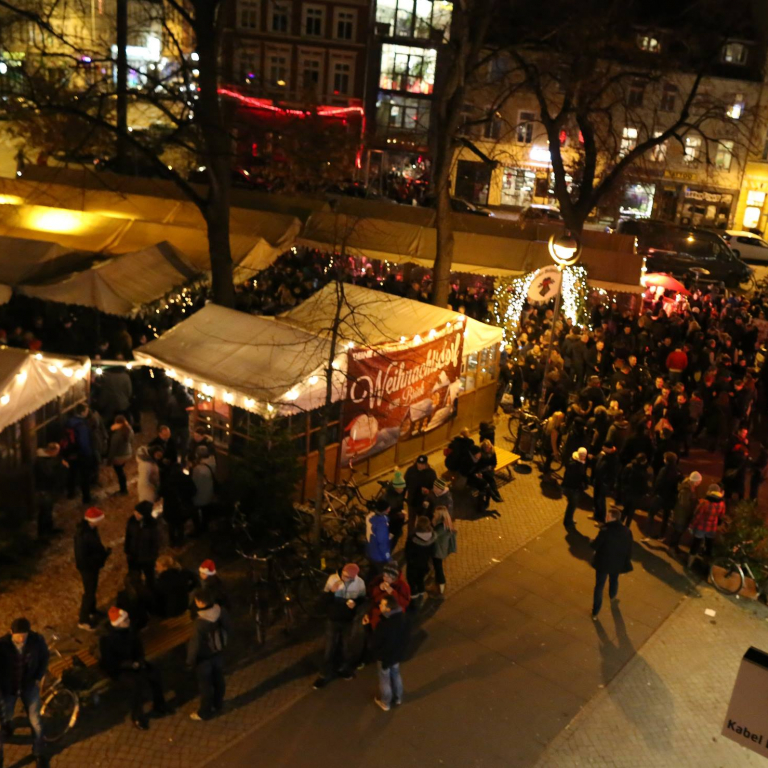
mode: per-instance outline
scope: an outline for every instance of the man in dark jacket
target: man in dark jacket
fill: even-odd
[[[618,471],[618,454],[613,443],[606,441],[603,445],[594,467],[592,475],[593,485],[594,519],[597,523],[602,524],[606,523],[606,501],[608,493],[613,487]]]
[[[65,423],[65,434],[62,444],[62,453],[69,466],[68,479],[68,498],[74,498],[76,494],[76,488],[79,483],[83,504],[89,504],[91,499],[90,492],[93,470],[96,460],[96,453],[95,440],[89,421],[89,407],[81,402],[75,409],[75,414]]]
[[[352,636],[357,623],[355,619],[366,596],[365,583],[359,575],[359,566],[354,563],[349,563],[328,577],[324,588],[327,610],[324,663],[321,675],[313,684],[313,688],[319,689],[325,686],[332,678],[337,669],[339,676],[346,680],[350,680],[355,676],[353,671]],[[340,655],[340,667],[336,662]]]
[[[169,542],[172,547],[179,547],[183,543],[186,524],[193,516],[194,510],[193,501],[196,491],[196,486],[190,475],[185,473],[180,464],[176,463],[168,468],[161,485],[160,490],[163,500],[163,516],[168,526]]]
[[[148,448],[152,454],[156,450],[162,450],[162,457],[158,463],[160,469],[161,483],[164,479],[169,466],[177,462],[178,458],[178,451],[176,441],[171,432],[170,428],[165,425],[158,426],[158,433],[156,437],[148,443]]]
[[[621,476],[621,484],[623,508],[622,521],[628,528],[631,524],[636,511],[639,507],[647,502],[652,476],[652,472],[645,454],[641,453],[623,469]],[[642,509],[648,509],[644,505]]]
[[[423,513],[423,504],[437,477],[435,470],[429,464],[427,455],[420,455],[412,466],[407,469],[405,474],[406,490],[406,496],[408,507],[408,521],[409,533],[413,530],[416,517]]]
[[[100,664],[107,674],[127,687],[131,704],[131,715],[134,726],[140,730],[148,730],[148,721],[143,711],[144,689],[148,686],[152,691],[153,713],[160,715],[168,714],[169,710],[165,701],[161,678],[157,669],[146,661],[142,642],[138,631],[132,626],[128,613],[114,605],[109,611],[110,628],[107,634],[100,639]]]
[[[99,574],[111,552],[110,548],[105,548],[101,541],[98,530],[98,526],[104,519],[104,514],[100,509],[93,507],[87,510],[83,519],[76,528],[74,542],[76,567],[80,573],[82,579],[84,592],[82,598],[78,624],[79,628],[94,631],[94,618],[97,614],[96,605],[96,598]]]
[[[155,573],[155,565],[159,552],[159,531],[157,522],[152,515],[153,505],[148,500],[137,503],[133,515],[127,520],[124,545],[128,568],[128,573],[137,591],[141,593],[142,574],[146,588],[153,589]]]
[[[371,636],[371,654],[378,661],[379,681],[379,695],[373,700],[383,711],[389,711],[392,705],[400,705],[403,697],[403,686],[400,671],[400,663],[404,658],[408,642],[409,632],[408,620],[397,600],[393,595],[388,595],[379,602],[381,618]]]
[[[196,721],[206,720],[221,712],[225,693],[225,681],[223,669],[223,652],[232,633],[232,625],[228,612],[214,601],[213,597],[205,587],[195,591],[194,599],[197,612],[193,633],[187,648],[187,666],[195,670],[200,693],[200,708],[189,716]]]
[[[602,605],[603,595],[606,580],[609,580],[609,596],[612,600],[617,598],[620,574],[632,571],[631,555],[633,542],[631,531],[620,522],[620,510],[616,507],[611,507],[607,514],[607,522],[591,545],[595,552],[593,564],[596,572],[596,576],[592,612],[592,619],[596,620]]]
[[[49,764],[44,752],[44,736],[40,713],[40,683],[48,668],[49,652],[46,642],[40,634],[31,631],[30,623],[24,616],[14,620],[11,625],[11,632],[0,639],[0,694],[2,698],[0,709],[2,716],[2,729],[0,733],[0,767],[3,762],[3,740],[13,734],[12,720],[16,701],[19,697],[27,713],[34,736],[33,747],[37,768],[45,768]]]
[[[581,447],[573,453],[569,462],[566,467],[562,483],[562,489],[567,499],[567,504],[563,521],[565,528],[569,530],[575,527],[574,516],[580,496],[586,485],[586,464],[588,453],[586,448]]]

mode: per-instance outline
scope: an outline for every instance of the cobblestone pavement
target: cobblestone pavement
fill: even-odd
[[[741,658],[750,645],[768,650],[768,611],[764,606],[726,598],[706,587],[699,598],[686,599],[610,684],[595,697],[553,742],[537,764],[537,768],[685,768],[743,768],[765,766],[765,759],[720,735]],[[707,608],[716,611],[716,617],[704,615]]]

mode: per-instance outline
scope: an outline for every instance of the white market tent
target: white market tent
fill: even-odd
[[[31,286],[22,286],[17,290],[28,296],[48,301],[90,307],[109,314],[127,317],[131,316],[142,306],[155,301],[199,275],[198,271],[169,243],[163,242],[139,251],[118,256],[98,264],[85,271],[77,272],[58,282]]]
[[[23,283],[55,279],[78,269],[82,269],[93,261],[97,254],[87,251],[74,251],[55,243],[15,237],[0,236],[0,283],[13,287]]]
[[[286,413],[296,408],[311,410],[323,404],[325,399],[325,371],[331,346],[329,331],[336,304],[335,285],[329,285],[295,309],[275,319],[247,314],[210,304],[157,339],[134,351],[135,358],[145,364],[166,369],[168,375],[206,395],[263,414],[268,404],[274,404]],[[464,356],[501,342],[502,330],[459,315],[452,311],[355,286],[345,285],[345,301],[338,345],[334,361],[333,401],[344,398],[348,344],[368,346],[397,343],[405,336],[410,343],[416,334],[425,335],[460,318],[465,322]]]
[[[90,360],[86,358],[78,359],[36,354],[26,350],[2,346],[0,350],[0,432],[10,425],[20,420],[66,392],[79,381],[88,377],[90,369]]]
[[[267,404],[277,402],[297,385],[313,375],[327,360],[330,344],[326,339],[270,317],[252,315],[212,304],[208,305],[155,340],[133,351],[135,359],[144,364],[165,369],[167,375],[203,394],[254,412],[267,413]],[[310,403],[298,402],[299,407],[318,407]]]

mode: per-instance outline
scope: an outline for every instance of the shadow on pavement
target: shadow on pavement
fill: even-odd
[[[587,535],[582,533],[576,529],[571,529],[566,534],[565,539],[568,545],[570,554],[576,558],[591,563],[595,551],[591,548],[591,540]]]

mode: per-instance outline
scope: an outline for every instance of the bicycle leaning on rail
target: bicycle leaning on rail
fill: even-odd
[[[547,436],[544,430],[545,421],[540,420],[534,413],[522,408],[511,411],[508,421],[509,439],[513,444],[513,451],[521,456],[524,461],[536,461],[543,465],[546,460],[548,453],[544,446]],[[551,472],[556,473],[563,467],[562,458],[554,454],[549,464]]]
[[[746,548],[753,541],[746,541],[736,545],[730,554],[716,558],[712,561],[709,574],[711,582],[720,593],[727,595],[736,595],[744,588],[747,578],[751,579],[755,584],[758,593],[764,593],[768,584],[768,569],[764,568],[758,579],[750,565],[750,560]]]
[[[48,671],[43,678],[40,686],[41,708],[40,712],[45,740],[50,743],[60,740],[77,722],[81,708],[79,695],[64,684],[63,677],[56,677]],[[61,659],[65,658],[58,647],[61,637],[52,626],[46,626],[46,639],[50,652]],[[84,666],[77,656],[72,655],[73,666]],[[71,638],[75,643],[82,643],[76,638]]]

